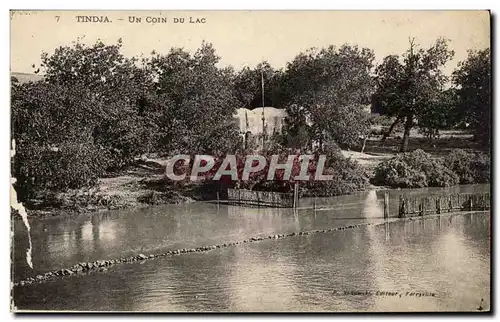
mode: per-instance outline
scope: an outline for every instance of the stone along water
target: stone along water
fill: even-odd
[[[106,272],[60,278],[44,283],[14,288],[14,301],[19,309],[99,310],[208,311],[287,311],[428,310],[475,310],[481,298],[488,302],[490,282],[489,213],[444,216],[423,221],[395,222],[340,231],[239,245],[203,253],[193,253],[130,264],[115,265]],[[381,202],[384,192],[372,192],[326,199],[317,203],[336,205],[336,209],[294,212],[284,209],[261,209],[199,204],[160,207],[130,212],[121,211],[86,216],[32,220],[34,272],[27,266],[23,257],[24,242],[22,226],[16,223],[15,248],[15,280],[38,273],[70,266],[78,262],[115,258],[130,255],[238,241],[251,237],[343,226],[366,222],[383,222]],[[487,191],[489,186],[457,186],[462,192]],[[440,189],[426,189],[410,193],[444,193]],[[391,191],[391,200],[395,201],[402,191]],[[377,294],[377,292],[399,292],[394,296]],[[398,203],[392,202],[391,209],[396,208]]]

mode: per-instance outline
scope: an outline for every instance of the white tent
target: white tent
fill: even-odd
[[[267,134],[280,133],[284,124],[284,120],[287,115],[286,111],[283,109],[279,109],[272,107],[262,107],[251,110],[244,108],[238,108],[234,118],[237,118],[240,132],[245,133],[249,131],[254,135],[258,134],[262,134],[263,130],[262,120],[263,112],[264,110],[264,117],[265,123],[267,130]]]

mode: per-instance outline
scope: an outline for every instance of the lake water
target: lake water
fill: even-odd
[[[318,205],[327,205],[328,210],[313,210],[264,209],[197,203],[186,205],[171,205],[131,211],[113,211],[97,214],[31,220],[34,271],[25,263],[26,230],[20,221],[14,221],[14,280],[73,265],[79,262],[161,252],[168,250],[240,241],[251,237],[338,227],[368,222],[380,224],[339,231],[249,243],[202,253],[192,253],[128,264],[115,265],[107,271],[55,279],[49,282],[14,288],[14,302],[18,309],[57,310],[196,311],[453,311],[461,310],[475,311],[483,297],[483,308],[489,309],[490,287],[490,216],[489,212],[429,217],[425,220],[384,222],[382,205],[383,191],[368,191],[359,194],[317,200]],[[455,192],[488,192],[489,185],[472,185],[442,189],[390,190],[391,216],[397,216],[398,194],[443,194]],[[307,205],[312,200],[302,200],[301,206]]]

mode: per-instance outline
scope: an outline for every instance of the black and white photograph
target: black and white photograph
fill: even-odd
[[[491,12],[487,10],[356,10],[166,10],[162,11],[92,10],[10,10],[10,311],[14,313],[53,312],[83,312],[292,313],[299,312],[386,313],[447,312],[492,313],[491,243],[492,163],[493,127],[492,111]]]

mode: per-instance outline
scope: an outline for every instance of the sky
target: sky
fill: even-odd
[[[340,46],[346,43],[374,49],[377,63],[389,54],[401,54],[408,48],[410,36],[423,48],[430,47],[439,36],[451,40],[450,46],[455,52],[455,58],[445,67],[445,73],[450,74],[458,63],[466,58],[468,49],[482,49],[490,47],[490,19],[488,11],[160,11],[31,11],[11,12],[11,72],[33,73],[32,64],[39,65],[41,52],[53,53],[56,47],[69,45],[79,37],[84,37],[82,42],[91,44],[100,39],[109,44],[115,43],[121,37],[123,41],[123,52],[125,56],[146,55],[154,51],[167,54],[171,47],[181,47],[194,52],[204,40],[213,44],[221,59],[220,66],[233,65],[237,70],[245,66],[253,66],[266,59],[274,68],[282,68],[300,52],[312,47]],[[78,22],[77,16],[91,16],[107,17],[109,23]],[[150,23],[152,18],[166,18],[166,22]],[[140,17],[142,22],[129,22],[129,17]],[[184,23],[174,23],[174,18],[185,18]]]

